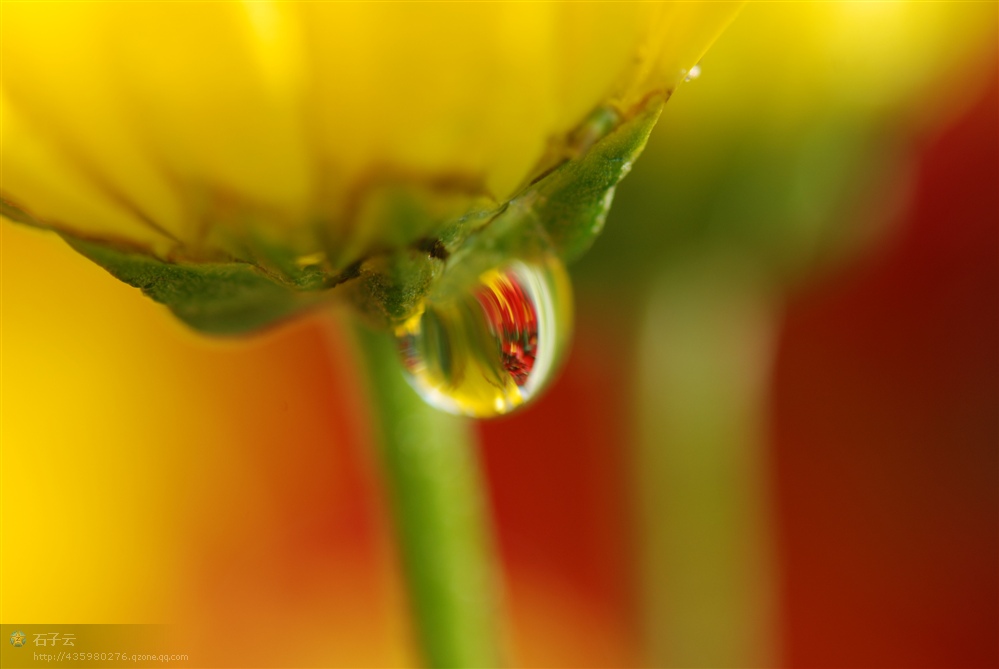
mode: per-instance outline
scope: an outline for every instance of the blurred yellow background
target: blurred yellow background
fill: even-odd
[[[222,623],[247,639],[262,638],[276,627],[296,628],[308,639],[310,630],[336,630],[337,649],[346,663],[358,656],[368,663],[393,665],[406,657],[400,598],[394,572],[387,564],[383,523],[370,509],[373,495],[364,453],[349,450],[364,404],[357,396],[350,358],[333,355],[344,345],[312,319],[246,342],[217,342],[189,333],[154,303],[76,254],[54,235],[3,224],[3,479],[3,622],[200,623],[216,631]],[[304,658],[316,649],[295,646]],[[238,657],[239,643],[228,649]]]

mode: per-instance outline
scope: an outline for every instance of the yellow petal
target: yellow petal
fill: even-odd
[[[31,207],[23,211],[37,223],[84,238],[110,238],[126,246],[132,245],[165,257],[176,244],[172,238],[152,225],[126,203],[98,187],[79,166],[71,161],[61,147],[47,143],[0,91],[0,117],[4,126],[0,146],[3,157],[2,179],[4,192],[17,193],[18,201],[30,203]]]
[[[370,229],[359,232],[370,243],[359,244],[354,216],[358,201],[373,186],[444,181],[469,198],[504,202],[537,170],[542,159],[601,103],[628,107],[653,90],[672,90],[734,12],[734,3],[359,3],[353,2],[160,2],[5,3],[2,30],[5,105],[23,117],[16,130],[25,137],[7,143],[12,126],[4,126],[5,156],[19,146],[47,147],[49,162],[12,156],[8,167],[23,173],[4,179],[3,197],[30,211],[51,211],[54,223],[93,236],[128,239],[165,257],[199,259],[228,255],[252,261],[259,242],[304,256],[340,247],[360,249],[394,237]],[[177,241],[172,247],[157,246],[122,221],[131,217]],[[113,206],[118,215],[97,216],[93,208]],[[74,193],[68,205],[57,200],[68,188]],[[93,198],[91,205],[80,208],[79,198]],[[48,169],[51,162],[64,164],[62,171]]]
[[[109,55],[101,33],[102,16],[95,7],[118,5],[91,3],[3,3],[2,42],[4,111],[22,120],[11,126],[4,117],[4,193],[31,211],[40,212],[55,204],[48,202],[46,187],[58,192],[64,173],[30,169],[34,162],[19,160],[16,147],[29,145],[36,149],[43,144],[60,165],[74,173],[73,188],[78,191],[86,183],[94,202],[111,199],[120,207],[179,238],[185,237],[189,222],[177,192],[158,170],[157,163],[145,148],[146,134],[132,122],[109,64]],[[98,234],[102,229],[121,235],[132,235],[131,227],[120,227],[116,216],[99,226],[99,219],[78,220],[68,211],[60,219],[72,229],[84,227]],[[24,179],[38,184],[42,188],[29,198],[14,185]]]
[[[111,3],[112,9],[103,9],[102,37],[112,50],[121,97],[141,124],[144,136],[166,170],[173,175],[197,198],[233,198],[269,211],[276,226],[304,218],[312,185],[302,117],[302,74],[295,49],[300,42],[294,20],[265,3],[142,3]]]

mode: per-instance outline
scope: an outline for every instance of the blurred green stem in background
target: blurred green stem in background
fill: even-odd
[[[637,487],[641,572],[647,660],[653,666],[765,667],[777,664],[776,570],[766,443],[766,407],[777,316],[772,288],[735,257],[695,257],[676,263],[655,283],[639,334],[636,405],[638,438],[634,466]]]
[[[500,664],[497,566],[494,559],[483,483],[477,456],[475,434],[469,421],[433,409],[417,396],[403,378],[397,350],[388,336],[358,327],[355,334],[367,369],[370,395],[374,409],[385,486],[388,492],[418,642],[425,664],[434,667],[493,667]]]

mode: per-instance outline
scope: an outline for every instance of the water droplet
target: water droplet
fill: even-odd
[[[563,356],[571,326],[571,287],[566,271],[559,260],[552,256],[529,262],[515,261],[482,273],[469,289],[442,299],[429,298],[422,311],[397,330],[398,343],[411,384],[429,404],[451,413],[479,417],[485,417],[508,413],[537,395],[554,375]]]
[[[699,77],[701,73],[701,67],[699,63],[691,67],[689,71],[681,71],[684,75],[684,81],[689,82]]]

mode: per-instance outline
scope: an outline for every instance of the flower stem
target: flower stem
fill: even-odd
[[[418,644],[426,664],[433,667],[490,667],[499,665],[495,564],[474,434],[470,421],[445,414],[424,403],[403,379],[396,350],[387,336],[357,327],[357,338],[367,369],[382,464],[413,613]]]

